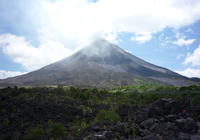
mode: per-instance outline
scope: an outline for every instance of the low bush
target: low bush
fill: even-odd
[[[97,114],[94,120],[94,123],[102,122],[105,121],[111,123],[116,123],[121,121],[121,119],[117,112],[112,109],[106,110],[102,109],[104,110],[100,110]]]
[[[51,121],[48,121],[48,133],[51,139],[52,138],[53,138],[57,140],[62,140],[65,135],[66,137],[66,129],[64,125],[60,123]]]
[[[27,131],[25,136],[24,137],[25,140],[40,140],[44,139],[45,135],[45,131],[43,126],[41,125],[37,125],[36,127],[32,128]]]

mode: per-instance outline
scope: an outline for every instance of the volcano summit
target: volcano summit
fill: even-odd
[[[193,84],[193,81],[189,78],[178,74],[165,68],[160,67],[147,62],[127,52],[116,45],[102,39],[100,39],[85,47],[78,51],[72,55],[59,61],[46,66],[40,69],[23,75],[2,80],[0,80],[0,86],[11,85],[56,85],[60,84],[65,85],[93,86],[109,86],[130,85],[134,84],[136,80],[147,81],[158,82],[171,85],[181,86],[186,85]]]

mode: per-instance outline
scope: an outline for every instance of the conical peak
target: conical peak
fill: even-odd
[[[91,44],[102,44],[103,43],[108,44],[112,44],[112,43],[105,39],[101,38],[99,39],[98,39],[92,42]]]
[[[104,39],[100,39],[96,40],[89,45],[89,47],[98,48],[100,49],[105,48],[110,48],[116,45],[114,45],[114,44]]]
[[[97,56],[104,57],[108,56],[112,53],[116,51],[121,51],[121,49],[117,46],[104,39],[100,39],[96,40],[89,45],[83,48],[80,52],[85,55],[90,56]]]

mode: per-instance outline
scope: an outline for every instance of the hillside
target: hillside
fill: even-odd
[[[113,86],[130,85],[134,84],[138,80],[145,81],[158,82],[166,84],[180,86],[193,84],[194,82],[188,78],[178,74],[165,68],[160,67],[147,62],[125,51],[116,45],[102,39],[100,39],[85,47],[80,50],[74,54],[64,59],[44,67],[38,70],[28,73],[24,75],[6,79],[0,81],[0,85],[56,85],[61,84],[65,85],[94,86]]]

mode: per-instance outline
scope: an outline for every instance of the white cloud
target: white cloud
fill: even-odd
[[[30,71],[30,70],[34,70],[51,63],[59,60],[69,55],[71,53],[70,52],[66,47],[65,49],[64,45],[58,42],[52,41],[54,40],[42,39],[39,46],[34,46],[23,37],[19,37],[11,34],[2,34],[4,35],[0,35],[0,47],[4,53],[10,57],[15,62],[20,64]]]
[[[4,79],[10,77],[12,77],[20,75],[25,74],[25,72],[11,71],[0,70],[0,79]]]
[[[194,34],[194,33],[193,29],[189,28],[185,31],[185,32],[189,33]]]
[[[200,0],[194,0],[191,1],[187,0],[132,0],[99,0],[93,4],[90,0],[77,0],[73,1],[67,0],[60,0],[58,1],[43,1],[42,7],[44,16],[44,22],[43,20],[44,27],[58,35],[70,40],[80,41],[82,43],[98,37],[102,37],[110,33],[118,34],[123,32],[127,32],[137,36],[139,36],[134,39],[137,41],[146,41],[151,39],[151,35],[162,30],[167,27],[172,28],[180,28],[191,24],[200,19]]]
[[[117,34],[115,33],[107,33],[109,34],[105,34],[101,37],[109,41],[110,42],[117,44],[122,40],[118,39]]]
[[[184,62],[182,63],[185,64],[191,64],[193,66],[200,66],[200,46],[197,48],[196,48],[192,54],[188,54]]]
[[[134,36],[130,39],[133,41],[136,41],[140,43],[144,43],[151,40],[152,39],[152,35],[150,34],[145,34],[141,35]]]
[[[185,76],[190,77],[196,77],[200,78],[200,69],[196,69],[188,68],[182,71],[175,71],[178,73]]]
[[[95,3],[90,0],[42,0],[38,5],[37,10],[41,14],[35,15],[34,19],[37,20],[38,27],[39,41],[40,45],[36,46],[33,45],[23,37],[21,37],[9,34],[5,35],[0,35],[0,44],[5,54],[9,56],[14,62],[19,63],[29,70],[33,70],[58,60],[70,54],[69,48],[77,49],[77,47],[83,46],[96,39],[102,37],[108,39],[113,42],[119,41],[119,33],[129,33],[136,37],[131,39],[141,42],[144,42],[150,40],[154,34],[161,31],[167,27],[177,29],[191,24],[200,19],[200,0],[124,0],[99,0]],[[59,41],[65,42],[65,45]],[[30,25],[26,25],[27,29]],[[32,26],[31,23],[29,29]]]
[[[126,50],[125,51],[131,54],[133,54],[132,51]]]
[[[179,38],[179,39],[173,42],[173,44],[180,46],[187,46],[192,44],[195,40],[196,39],[189,39]]]
[[[185,57],[185,55],[183,54],[178,54],[176,58],[177,59],[181,59]]]

